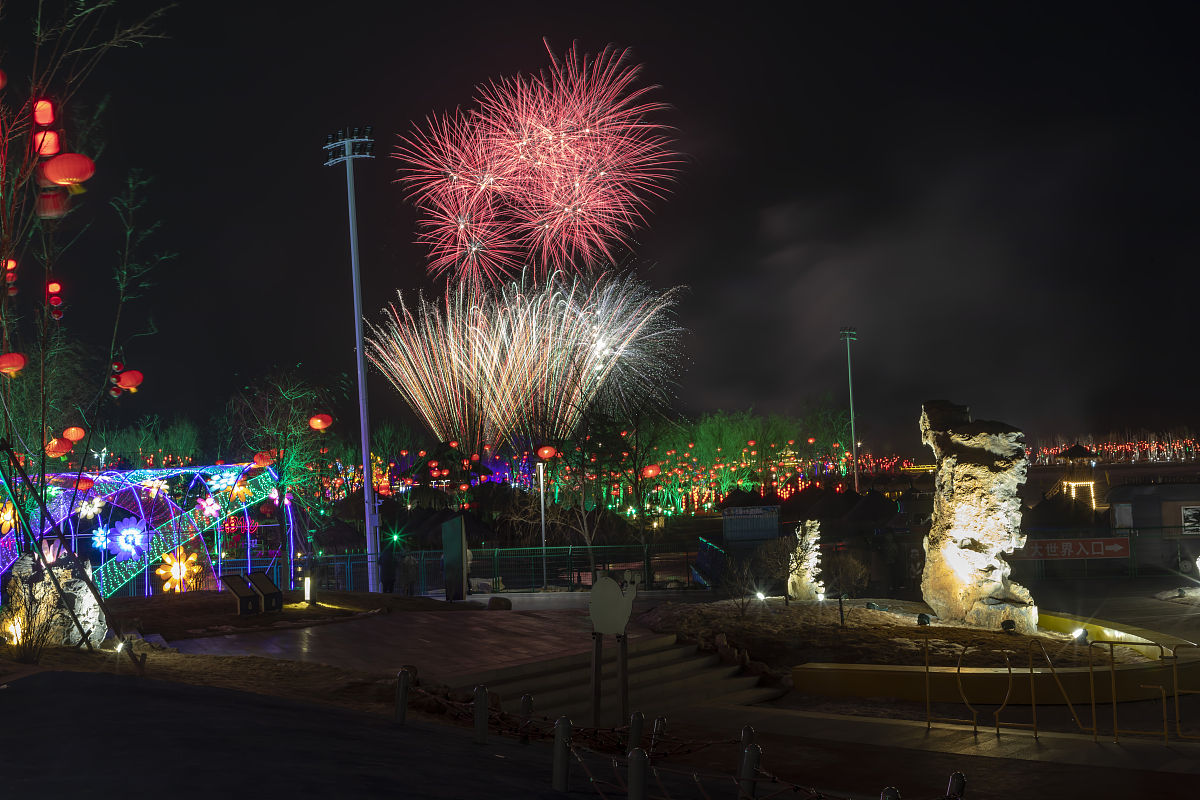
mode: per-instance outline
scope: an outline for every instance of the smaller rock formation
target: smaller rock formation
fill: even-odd
[[[924,543],[926,557],[921,583],[923,597],[941,621],[965,623],[998,630],[1002,620],[1012,619],[1020,632],[1035,633],[1038,619],[1037,609],[1027,588],[1009,580],[1011,568],[1002,555],[1024,545],[1025,538],[1020,529],[1021,505],[1016,489],[1025,482],[1028,465],[1022,431],[1000,422],[972,421],[967,407],[940,401],[925,403],[920,421],[922,441],[931,448],[938,465],[931,527]]]
[[[788,595],[799,601],[814,601],[818,599],[818,595],[824,592],[824,585],[817,577],[820,572],[820,522],[815,520],[804,520],[796,528],[796,548],[792,558],[792,567],[787,586]]]
[[[86,580],[91,578],[91,565],[89,561],[59,547],[43,548],[53,559],[49,566],[63,590],[61,597],[39,561],[30,552],[22,556],[13,564],[7,589],[9,608],[1,624],[6,631],[14,622],[27,630],[32,622],[45,620],[49,628],[45,646],[75,646],[81,642],[81,635],[68,610],[72,609],[87,632],[92,646],[98,646],[105,640],[108,630],[106,618]]]

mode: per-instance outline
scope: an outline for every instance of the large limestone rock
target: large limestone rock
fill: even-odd
[[[1037,608],[1027,588],[1009,580],[1011,569],[1003,555],[1024,545],[1025,538],[1020,532],[1021,504],[1016,490],[1026,479],[1028,464],[1021,431],[1000,422],[971,420],[968,407],[937,401],[924,404],[920,424],[923,443],[931,447],[938,465],[931,529],[924,542],[926,557],[921,583],[923,598],[942,621],[966,623],[994,629],[1010,618],[1021,632],[1034,633],[1037,625]]]
[[[815,601],[824,590],[823,584],[818,578],[820,571],[820,522],[815,520],[803,520],[796,528],[796,549],[791,560],[792,569],[788,581],[787,591],[790,596],[801,601]]]
[[[33,553],[24,554],[14,563],[8,585],[9,609],[2,623],[4,630],[9,632],[9,624],[15,620],[23,627],[28,627],[31,620],[48,620],[50,631],[46,642],[47,646],[73,646],[80,643],[81,636],[67,609],[69,605],[89,634],[89,639],[93,646],[99,646],[107,636],[107,621],[99,604],[83,578],[91,578],[91,565],[89,561],[56,546],[42,549],[53,561],[50,565],[64,592],[61,597]],[[34,613],[25,613],[24,606],[32,598]]]

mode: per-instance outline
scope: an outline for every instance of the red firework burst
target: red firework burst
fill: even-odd
[[[670,176],[675,162],[662,127],[646,118],[665,106],[646,97],[653,87],[634,88],[640,68],[626,64],[627,52],[608,47],[593,59],[580,54],[573,45],[561,62],[551,53],[552,67],[537,77],[504,79],[479,89],[479,110],[435,119],[405,142],[399,153],[414,200],[424,213],[425,241],[431,246],[431,272],[453,271],[475,283],[492,283],[510,276],[522,260],[542,274],[559,269],[585,269],[613,258],[617,248],[627,244],[629,233],[643,221],[649,198],[662,196],[661,183]]]

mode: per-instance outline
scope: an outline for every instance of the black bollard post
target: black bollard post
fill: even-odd
[[[474,690],[473,704],[474,718],[474,739],[477,744],[487,744],[488,705],[488,697],[486,687],[482,685],[477,685]]]
[[[890,787],[890,786],[883,789],[880,796],[880,800],[902,800],[900,793],[895,787]]]
[[[532,695],[527,693],[521,697],[521,728],[520,743],[527,745],[530,743],[530,729],[532,725],[532,717],[534,708]]]
[[[628,739],[626,748],[627,752],[640,747],[643,736],[644,722],[644,714],[641,712],[635,712],[630,715]]]
[[[746,750],[750,745],[754,743],[755,735],[755,730],[751,725],[747,724],[743,728],[741,732],[741,743],[739,751],[739,761],[734,769],[740,769],[744,758]]]
[[[646,800],[647,796],[648,760],[647,754],[641,747],[637,747],[628,752],[628,785],[627,796],[629,800]]]
[[[569,779],[569,751],[571,736],[571,723],[568,717],[562,716],[555,722],[554,731],[552,785],[553,790],[560,792],[567,792]]]
[[[756,798],[756,783],[757,773],[761,760],[761,748],[756,744],[750,744],[745,748],[739,773],[739,798]]]
[[[406,714],[408,702],[408,697],[411,680],[411,675],[407,669],[401,669],[397,676],[397,688],[395,700],[395,708],[394,719],[395,723],[402,726],[406,723]]]
[[[966,780],[964,773],[960,771],[955,771],[950,777],[946,793],[947,799],[959,800],[965,796]]]
[[[845,628],[844,600],[845,596],[844,592],[838,596],[839,609],[840,621],[841,627]]]

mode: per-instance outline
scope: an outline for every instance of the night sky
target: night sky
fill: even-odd
[[[147,374],[143,392],[121,400],[122,415],[187,413],[202,421],[235,389],[273,365],[301,365],[311,378],[354,369],[344,169],[322,167],[324,136],[338,127],[373,124],[381,156],[428,113],[470,105],[476,83],[545,66],[544,35],[560,53],[575,39],[590,53],[611,42],[629,48],[664,102],[685,162],[667,201],[657,203],[629,261],[655,286],[687,284],[679,319],[691,332],[678,393],[681,411],[693,416],[717,408],[791,413],[813,398],[846,403],[846,362],[838,328],[855,325],[854,381],[860,436],[871,450],[917,453],[920,401],[942,396],[1041,436],[1196,424],[1197,196],[1195,22],[1171,7],[1082,5],[1050,11],[1041,4],[794,4],[785,18],[778,4],[667,4],[338,3],[311,14],[296,4],[193,0],[172,11],[164,26],[172,38],[114,54],[94,77],[82,99],[109,93],[108,144],[87,197],[100,227],[104,201],[132,165],[154,173],[163,244],[181,254],[131,315],[153,317],[160,334],[131,342],[127,360]],[[381,158],[357,166],[364,308],[372,320],[398,289],[432,288],[394,160]],[[98,231],[62,272],[77,292],[65,322],[81,333],[107,330],[111,244]],[[369,383],[374,418],[404,413],[394,390],[377,374]]]

